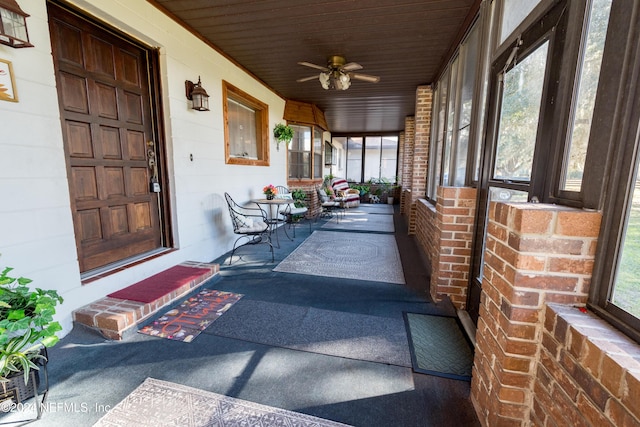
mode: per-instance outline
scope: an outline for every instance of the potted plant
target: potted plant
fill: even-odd
[[[383,191],[382,191],[386,196],[388,205],[389,204],[393,204],[394,202],[394,196],[397,185],[387,178],[382,178],[378,181]]]
[[[286,124],[278,123],[274,128],[273,133],[277,143],[277,148],[279,151],[279,145],[281,141],[288,145],[293,138],[294,133],[292,128]]]
[[[47,363],[44,348],[53,346],[59,341],[56,332],[63,330],[58,322],[53,320],[56,305],[64,300],[53,290],[31,289],[27,285],[33,281],[24,277],[14,278],[7,275],[13,270],[7,266],[0,274],[0,391],[5,398],[9,396],[19,402],[34,395],[33,390],[38,385],[30,383],[30,372],[39,369],[38,364]]]
[[[269,184],[263,188],[263,194],[265,194],[267,200],[273,200],[275,195],[277,194],[277,188],[271,184]]]
[[[300,189],[294,189],[291,194],[292,194],[292,198],[294,201],[294,205],[297,209],[298,208],[306,207],[306,200],[307,194],[305,190],[298,188]]]
[[[368,201],[370,189],[370,186],[366,184],[350,184],[350,187],[359,191],[360,197],[361,202],[363,203]]]

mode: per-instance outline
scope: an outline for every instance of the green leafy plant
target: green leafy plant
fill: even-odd
[[[361,198],[370,192],[370,185],[364,184],[350,184],[350,188],[352,188],[358,190],[360,193]]]
[[[26,385],[28,381],[30,369],[39,369],[35,362],[39,360],[47,361],[41,353],[42,347],[51,347],[59,341],[56,332],[63,330],[58,322],[53,320],[56,305],[64,300],[53,290],[31,289],[27,285],[33,281],[24,277],[14,278],[7,275],[14,269],[7,267],[0,274],[0,382],[7,382],[7,377],[15,373],[23,372]]]
[[[294,201],[294,206],[298,208],[307,206],[306,205],[306,201],[307,193],[302,189],[294,189],[291,194]]]
[[[277,147],[279,148],[279,142],[283,142],[288,145],[291,141],[293,139],[294,133],[293,129],[289,126],[285,124],[279,123],[274,127],[273,134],[276,139],[277,143]]]

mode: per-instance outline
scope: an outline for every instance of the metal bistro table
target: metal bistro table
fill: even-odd
[[[263,199],[256,199],[252,200],[255,204],[267,206],[269,207],[269,220],[270,234],[275,233],[276,237],[277,244],[276,248],[280,248],[279,239],[277,231],[278,226],[280,223],[285,224],[286,222],[286,217],[279,219],[281,206],[290,205],[294,203],[294,201],[290,199],[272,198],[274,199],[261,198]],[[289,240],[293,240],[288,234],[286,227],[283,227],[284,231],[286,235]]]

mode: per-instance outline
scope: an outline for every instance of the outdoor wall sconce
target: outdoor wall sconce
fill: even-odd
[[[26,24],[26,19],[29,15],[24,12],[16,2],[16,0],[0,0],[0,43],[16,48],[33,47],[29,41]]]
[[[194,86],[194,83],[188,80],[185,82],[186,98],[192,101],[192,109],[199,111],[209,111],[208,100],[209,96],[206,91],[201,84],[200,75],[198,81]]]

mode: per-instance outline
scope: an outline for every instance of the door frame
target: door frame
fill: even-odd
[[[151,123],[151,136],[154,142],[155,155],[158,172],[158,180],[163,190],[159,193],[155,193],[158,198],[158,210],[160,233],[160,245],[158,249],[129,258],[123,259],[98,268],[79,273],[83,284],[99,276],[103,276],[118,271],[123,268],[141,263],[174,249],[174,239],[171,205],[171,198],[167,156],[168,152],[166,144],[162,95],[159,48],[151,46],[128,34],[101,19],[62,0],[46,0],[49,4],[56,6],[98,28],[126,42],[135,46],[145,52],[146,68],[148,79],[149,102]]]

